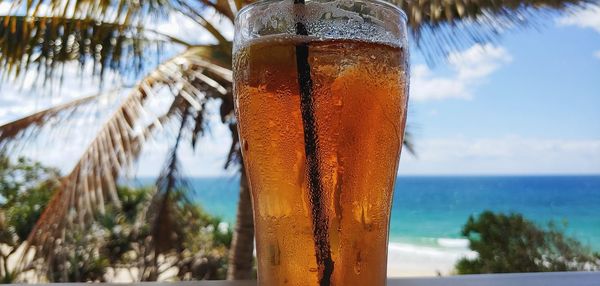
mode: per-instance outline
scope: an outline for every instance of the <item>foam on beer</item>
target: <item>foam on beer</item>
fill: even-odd
[[[240,11],[236,25],[236,43],[234,47],[234,52],[241,48],[240,43],[244,46],[250,44],[260,37],[262,41],[275,41],[279,38],[283,38],[287,41],[294,37],[298,42],[333,39],[341,39],[380,43],[402,48],[406,43],[401,40],[406,32],[401,25],[397,25],[399,16],[404,14],[391,11],[390,6],[399,9],[390,4],[382,2],[378,5],[370,5],[369,10],[365,10],[360,13],[349,10],[356,10],[356,5],[360,6],[362,2],[353,0],[335,0],[337,1],[323,2],[307,1],[302,9],[295,9],[292,1],[264,2],[253,8],[252,17],[244,10]],[[317,36],[295,36],[295,23],[299,20],[305,24],[308,34]],[[239,27],[240,22],[246,23],[249,27]]]

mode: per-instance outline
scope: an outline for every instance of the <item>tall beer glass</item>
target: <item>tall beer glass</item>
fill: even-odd
[[[258,261],[258,279],[260,285],[385,285],[389,220],[394,185],[403,138],[408,94],[408,59],[405,16],[396,6],[377,0],[306,0],[259,1],[241,10],[235,21],[234,58],[234,76],[235,100],[242,151],[252,196]]]

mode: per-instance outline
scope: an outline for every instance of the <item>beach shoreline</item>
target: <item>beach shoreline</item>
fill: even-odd
[[[422,244],[392,241],[388,244],[388,264],[387,269],[388,277],[404,277],[427,276],[445,276],[453,274],[456,262],[463,257],[472,258],[476,257],[477,253],[468,249],[468,241],[465,239],[443,238],[438,238],[433,241],[436,243]]]

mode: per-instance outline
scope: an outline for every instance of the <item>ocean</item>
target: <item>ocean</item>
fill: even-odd
[[[485,210],[489,210],[508,213],[517,212],[541,225],[545,225],[551,220],[560,225],[564,225],[566,233],[576,238],[596,251],[600,251],[600,176],[399,176],[396,182],[390,226],[389,264],[414,274],[433,274],[433,271],[445,274],[459,257],[475,255],[468,250],[468,241],[460,236],[460,231],[470,215],[477,215]],[[188,178],[193,191],[189,197],[194,201],[200,203],[207,212],[218,216],[230,223],[234,223],[238,192],[239,178],[231,177],[221,178]],[[406,269],[421,264],[419,269]]]

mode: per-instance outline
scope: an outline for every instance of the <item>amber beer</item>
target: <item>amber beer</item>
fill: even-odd
[[[397,171],[405,124],[407,99],[407,55],[402,45],[357,39],[332,39],[294,35],[271,35],[249,40],[237,47],[234,56],[234,80],[236,104],[242,151],[252,195],[255,225],[259,284],[271,286],[280,285],[385,285],[387,260],[388,231],[393,188]],[[310,110],[306,110],[300,85],[308,83],[299,76],[298,50],[300,46],[306,47],[311,101]],[[307,116],[311,116],[313,125],[307,127]]]

